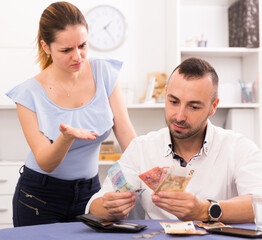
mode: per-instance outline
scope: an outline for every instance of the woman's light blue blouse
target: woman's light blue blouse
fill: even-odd
[[[100,145],[103,140],[107,138],[113,125],[113,115],[109,103],[109,98],[115,87],[118,77],[119,72],[123,63],[116,60],[108,59],[105,60],[89,58],[96,86],[96,93],[92,100],[87,104],[79,108],[67,109],[58,106],[50,100],[41,84],[34,78],[28,80],[10,90],[6,95],[11,98],[14,102],[22,105],[36,113],[40,131],[53,142],[60,135],[59,126],[62,122],[76,128],[86,129],[99,135],[95,140],[91,140],[75,139],[66,156],[59,166],[51,173],[47,173],[40,169],[31,150],[26,159],[25,165],[29,168],[41,173],[47,174],[60,179],[69,180],[73,180],[83,178],[88,179],[94,177],[98,172],[98,164]]]

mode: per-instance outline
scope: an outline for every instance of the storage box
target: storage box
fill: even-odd
[[[237,47],[258,48],[259,46],[259,7],[258,0],[238,0],[230,6],[228,10],[229,32],[229,47]]]
[[[116,153],[112,154],[100,154],[99,157],[100,162],[101,160],[104,161],[115,161],[119,160],[122,154],[120,153]]]
[[[100,154],[113,154],[114,152],[114,141],[103,141],[100,148]]]

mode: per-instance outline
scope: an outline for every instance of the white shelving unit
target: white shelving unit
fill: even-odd
[[[220,57],[218,56],[227,57],[244,57],[254,53],[259,53],[259,49],[255,48],[254,49],[242,48],[236,48],[230,47],[232,48],[226,47],[217,47],[195,48],[191,47],[191,48],[182,47],[181,50],[181,54],[187,56],[185,55],[194,56],[213,56]]]
[[[261,80],[262,58],[261,48],[257,48],[229,47],[228,22],[228,7],[237,0],[180,0],[176,1],[170,0],[166,0],[166,50],[166,73],[169,75],[178,64],[183,60],[189,57],[199,57],[204,59],[211,63],[215,68],[219,76],[220,81],[219,92],[220,101],[217,112],[211,119],[216,125],[223,127],[232,129],[245,135],[255,142],[260,147],[262,147],[262,134],[261,125],[259,120],[262,116],[261,103]],[[129,104],[128,108],[130,116],[139,135],[166,125],[161,115],[164,110],[164,104]],[[258,77],[258,83],[256,89],[254,103],[241,103],[241,90],[239,81],[246,82],[254,81]],[[203,33],[207,38],[207,47],[187,47],[186,42],[187,38],[198,38]],[[146,132],[139,128],[142,126],[146,127]],[[261,7],[261,0],[259,2]]]
[[[12,220],[12,201],[13,195],[17,182],[17,180],[19,176],[19,171],[20,167],[24,164],[20,161],[0,161],[0,214],[0,229],[13,227]]]
[[[167,49],[170,49],[167,55],[167,71],[172,72],[175,61],[178,64],[185,59],[191,57],[199,57],[204,59],[211,63],[215,68],[219,76],[220,81],[219,92],[219,96],[221,100],[217,112],[214,117],[219,118],[222,126],[243,133],[256,143],[260,147],[262,147],[262,142],[261,138],[262,134],[260,121],[261,117],[261,83],[261,71],[262,67],[261,62],[261,48],[243,48],[229,47],[228,18],[228,7],[237,0],[201,0],[197,1],[191,0],[181,0],[177,1],[167,0],[167,37]],[[255,94],[255,103],[241,103],[241,90],[239,80],[243,82],[254,82],[257,77],[258,81]],[[197,40],[201,35],[207,38],[207,47],[188,47],[188,40]],[[261,14],[261,0],[259,2]]]

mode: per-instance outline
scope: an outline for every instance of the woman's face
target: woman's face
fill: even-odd
[[[55,36],[55,41],[50,44],[50,48],[48,48],[52,57],[54,67],[67,72],[79,72],[87,56],[87,30],[85,26],[81,25],[70,26],[66,27],[66,29],[62,31],[58,31]]]

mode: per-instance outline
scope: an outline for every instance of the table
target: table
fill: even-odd
[[[168,220],[128,220],[128,222],[135,222],[141,224],[148,225],[147,229],[144,230],[138,233],[100,233],[96,232],[83,223],[79,222],[67,223],[59,223],[42,225],[22,227],[4,229],[0,230],[0,239],[3,240],[61,240],[59,239],[68,240],[131,240],[135,239],[131,236],[137,235],[148,234],[152,232],[158,232],[163,229],[159,223],[161,221],[167,222]],[[236,237],[224,236],[222,235],[210,234],[202,236],[197,235],[195,236],[180,236],[168,235],[164,233],[160,233],[159,235],[155,235],[151,240],[174,239],[190,239],[199,239],[203,240],[208,239],[237,239]],[[254,229],[256,225],[252,224],[235,224],[231,226],[242,228]]]

